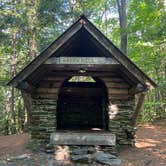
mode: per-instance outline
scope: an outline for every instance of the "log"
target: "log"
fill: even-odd
[[[43,93],[39,94],[34,94],[33,93],[32,98],[37,99],[58,99],[58,94],[46,94],[48,93],[42,94]]]
[[[112,82],[116,82],[114,83],[119,82],[117,83],[125,82],[122,78],[116,77],[100,77],[103,81],[107,83]]]
[[[24,90],[21,90],[21,92],[24,102],[27,114],[27,124],[30,125],[32,121],[32,114],[31,110],[32,100],[30,94],[25,92]]]
[[[53,81],[62,82],[66,79],[64,77],[60,77],[50,76],[46,76],[48,77],[44,77],[41,81],[43,80],[46,81]]]
[[[109,88],[108,90],[108,94],[111,95],[118,95],[116,94],[122,95],[126,94],[127,96],[128,92],[128,89],[121,89]]]
[[[76,93],[89,93],[102,92],[102,89],[100,88],[95,88],[81,87],[73,87],[67,88],[69,87],[63,87],[61,90],[61,92]]]
[[[47,88],[59,88],[62,84],[62,82],[56,81],[58,82],[52,81],[40,81],[40,84],[39,82],[38,87]]]
[[[134,99],[134,96],[130,95],[126,95],[122,94],[124,95],[110,95],[109,98],[110,102],[113,100],[125,100],[125,101],[130,99]]]
[[[50,94],[48,93],[53,94],[57,94],[59,90],[59,88],[38,88],[36,89],[36,93],[37,93],[41,94],[39,93],[45,93]]]
[[[35,87],[27,82],[28,81],[23,81],[19,83],[18,82],[17,88],[18,88],[27,92],[33,92],[35,89]]]
[[[141,93],[138,99],[138,103],[137,104],[136,109],[132,117],[132,125],[135,126],[136,126],[137,122],[137,118],[138,118],[140,111],[141,113],[141,108],[142,108],[145,96],[145,93]]]
[[[120,88],[124,89],[125,88],[126,89],[130,87],[130,85],[124,82],[120,83],[108,82],[104,83],[106,84],[107,88]]]
[[[129,91],[130,94],[134,94],[139,93],[144,91],[148,91],[147,90],[142,84],[137,84],[136,86],[132,87]]]

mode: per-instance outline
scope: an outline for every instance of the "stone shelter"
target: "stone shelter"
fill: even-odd
[[[31,118],[31,122],[30,127],[32,139],[36,139],[42,141],[47,142],[51,139],[51,143],[58,145],[79,145],[83,146],[92,145],[110,146],[117,145],[133,145],[135,131],[134,126],[137,117],[140,111],[146,91],[155,87],[157,85],[141,70],[119,49],[94,26],[85,16],[82,16],[62,34],[11,80],[8,84],[21,90],[24,100]],[[136,103],[135,99],[136,94],[140,94]]]

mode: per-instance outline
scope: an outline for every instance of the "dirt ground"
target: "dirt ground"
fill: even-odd
[[[136,136],[136,142],[135,147],[129,148],[124,149],[120,151],[119,156],[119,157],[122,161],[122,162],[121,166],[166,166],[166,122],[162,122],[154,125],[150,124],[148,124],[139,126],[138,129]],[[26,133],[26,134],[13,135],[7,136],[0,136],[0,160],[3,160],[10,157],[27,153],[33,153],[26,149],[27,144],[30,139],[30,135]]]
[[[122,161],[122,166],[166,166],[166,122],[163,122],[156,125],[150,125],[150,124],[139,126],[138,129],[136,136],[136,142],[135,147],[131,148],[128,148],[122,151],[121,151],[119,156]]]

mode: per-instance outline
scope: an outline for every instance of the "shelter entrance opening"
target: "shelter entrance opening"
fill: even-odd
[[[96,78],[81,76],[74,76],[64,81],[64,82],[61,87],[58,98],[57,113],[57,129],[60,130],[107,130],[108,128],[108,101],[107,92],[106,88],[104,84],[100,79]]]

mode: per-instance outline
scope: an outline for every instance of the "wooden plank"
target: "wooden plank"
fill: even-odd
[[[66,79],[64,77],[60,77],[52,76],[46,76],[41,80],[47,81],[51,81],[62,82]]]
[[[116,58],[108,57],[51,57],[43,64],[112,64],[110,65],[116,64],[120,64],[114,59]]]
[[[110,101],[113,100],[128,100],[132,98],[134,98],[134,97],[130,95],[125,95],[127,94],[123,95],[117,95],[113,94],[115,95],[109,95],[109,97],[108,97]]]
[[[120,78],[116,77],[99,77],[106,83],[112,82],[116,83],[120,83],[125,82],[122,78],[118,77]]]
[[[59,88],[37,88],[36,91],[36,93],[42,93],[53,94],[57,94],[59,90]]]
[[[128,89],[118,89],[112,88],[110,89],[109,87],[108,91],[109,95],[115,95],[113,94],[117,95],[117,94],[121,95],[128,94]]]
[[[57,99],[58,97],[58,95],[56,94],[32,94],[32,98],[37,99]]]
[[[83,76],[98,77],[103,76],[107,77],[112,76],[112,74],[108,72],[103,73],[99,73],[95,72],[97,73],[93,72],[94,73],[87,71],[84,73],[82,73],[78,71],[75,72],[65,72],[61,74],[57,72],[55,75],[58,76],[60,75],[66,77],[79,76]]]
[[[107,82],[105,82],[105,83],[108,89],[109,88],[119,88],[123,89],[130,88],[130,85],[126,83],[123,82],[121,83]]]
[[[77,70],[71,70],[71,69],[67,71],[65,70],[61,71],[54,69],[56,70],[50,71],[48,72],[47,77],[48,75],[51,76],[57,77],[62,76],[60,77],[64,76],[62,77],[77,76],[84,76],[99,77],[116,77],[117,74],[113,72],[107,71],[85,71],[85,73],[79,71],[79,69]]]
[[[115,134],[107,133],[98,132],[94,133],[87,132],[73,132],[69,131],[71,132],[60,132],[52,133],[50,137],[50,140],[51,144],[56,145],[103,145],[112,146],[116,144],[116,139]]]
[[[108,64],[55,64],[57,65],[53,64],[43,64],[43,66],[47,68],[49,70],[55,70],[59,71],[57,70],[64,71],[74,71],[72,70],[80,71],[78,70],[83,69],[87,71],[108,71],[112,72],[110,71],[115,71],[115,69],[119,69],[121,66],[120,64],[116,64],[112,65]]]
[[[61,86],[63,81],[59,81],[61,82],[57,81],[58,82],[53,81],[48,81],[42,80],[44,81],[40,81],[38,85],[38,87],[42,87],[45,88],[43,87],[48,88],[59,88]]]
[[[66,96],[67,94],[70,95],[72,94],[73,98],[75,96],[94,96],[101,95],[102,93],[102,89],[100,88],[84,88],[80,87],[82,88],[78,87],[79,88],[75,87],[73,88],[63,88],[61,89],[61,93],[65,93]]]

